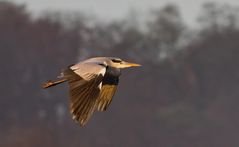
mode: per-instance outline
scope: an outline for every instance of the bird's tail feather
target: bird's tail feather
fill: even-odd
[[[55,81],[49,81],[43,84],[42,87],[43,88],[45,88],[43,89],[47,88],[57,85],[66,81],[66,80],[67,79],[63,78]]]

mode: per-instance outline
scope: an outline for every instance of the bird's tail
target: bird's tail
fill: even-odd
[[[55,81],[49,81],[43,84],[42,87],[43,88],[45,89],[59,84],[65,82],[66,80],[67,79],[63,78]]]

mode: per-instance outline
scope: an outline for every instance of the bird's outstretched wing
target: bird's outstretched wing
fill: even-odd
[[[105,111],[108,107],[111,102],[114,95],[117,89],[118,81],[119,83],[120,70],[116,68],[108,67],[105,74],[102,82],[102,86],[99,97],[97,99],[96,106],[96,110],[101,111]]]
[[[100,95],[97,99],[96,106],[96,110],[101,111],[105,111],[108,107],[111,102],[114,95],[116,91],[117,87],[117,85],[103,85],[101,89]]]
[[[64,76],[67,80],[69,82],[70,96],[70,109],[73,116],[73,119],[80,123],[82,125],[84,125],[89,119],[94,111],[97,98],[98,97],[99,97],[101,85],[106,69],[106,68],[100,65],[93,64],[89,63],[82,64],[75,66],[73,66],[68,69],[64,71]]]

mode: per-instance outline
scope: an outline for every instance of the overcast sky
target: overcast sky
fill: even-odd
[[[159,8],[169,3],[176,3],[179,7],[182,13],[184,19],[187,23],[191,24],[195,24],[195,18],[199,13],[201,4],[208,1],[206,0],[8,0],[14,2],[21,3],[25,3],[30,11],[36,14],[38,14],[44,10],[48,9],[55,10],[59,10],[70,11],[72,10],[77,11],[81,11],[87,14],[94,15],[100,18],[107,20],[122,18],[127,15],[130,9],[134,9],[137,12],[144,16],[150,8]],[[239,5],[239,0],[209,0],[211,1],[221,3],[227,3],[233,5]]]

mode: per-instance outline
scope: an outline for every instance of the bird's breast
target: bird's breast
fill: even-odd
[[[120,77],[121,73],[120,69],[111,67],[107,67],[106,70],[106,72],[103,79],[103,84],[116,85],[118,85],[119,79],[119,75]]]

